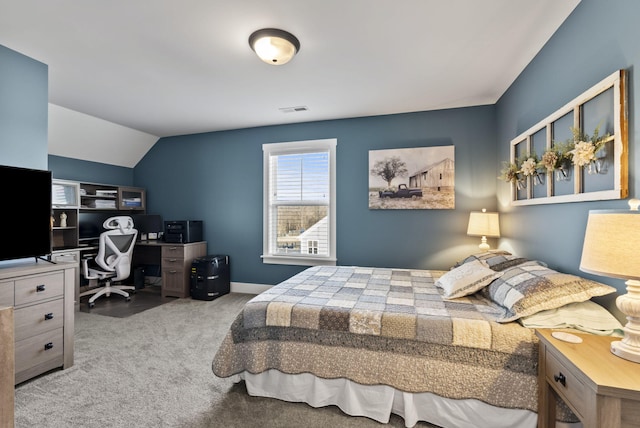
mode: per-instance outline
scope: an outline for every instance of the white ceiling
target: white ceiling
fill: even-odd
[[[50,136],[49,153],[133,167],[158,137],[269,125],[430,110],[495,103],[581,0],[106,0],[0,0],[0,44],[49,65]],[[299,54],[287,65],[273,66],[261,62],[247,44],[250,33],[264,27],[282,28],[296,35],[302,44]],[[280,108],[306,106],[308,111],[284,114]],[[123,154],[106,162],[105,151],[113,152],[117,146]],[[99,134],[92,131],[91,123],[105,122]],[[84,126],[76,126],[75,116]]]

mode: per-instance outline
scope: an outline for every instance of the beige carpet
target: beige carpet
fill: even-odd
[[[212,358],[229,326],[246,301],[253,296],[232,293],[210,302],[187,299],[179,299],[125,318],[117,318],[76,311],[75,365],[67,370],[57,370],[16,387],[16,428],[105,427],[149,428],[168,427],[200,428],[209,427],[381,427],[379,423],[369,419],[346,416],[336,407],[314,408],[302,403],[288,403],[273,399],[248,396],[243,383],[234,385],[229,380],[217,378],[211,371]],[[405,427],[401,417],[393,416],[389,426]]]

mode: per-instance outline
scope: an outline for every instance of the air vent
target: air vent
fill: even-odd
[[[291,113],[307,111],[310,109],[306,106],[294,106],[296,107],[291,107],[279,108],[280,111],[284,113]]]

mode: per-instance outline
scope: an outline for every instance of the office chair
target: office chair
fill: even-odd
[[[107,230],[100,235],[98,253],[94,260],[97,266],[89,266],[89,259],[83,259],[83,276],[87,279],[97,279],[99,283],[104,282],[104,286],[81,293],[80,297],[93,294],[88,303],[90,308],[95,307],[95,300],[103,295],[109,296],[113,293],[123,295],[129,302],[130,296],[125,290],[135,290],[135,286],[112,285],[112,281],[119,281],[129,277],[131,269],[132,254],[138,232],[134,227],[133,219],[128,216],[114,216],[104,221],[103,226]]]

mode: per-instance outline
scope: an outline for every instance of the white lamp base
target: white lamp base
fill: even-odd
[[[626,345],[623,341],[615,341],[611,343],[611,352],[615,355],[622,358],[633,362],[640,363],[640,350],[635,347],[630,347]]]
[[[480,249],[486,251],[490,250],[490,246],[488,245],[486,236],[482,236],[481,240],[481,244],[479,246]]]
[[[627,315],[627,324],[623,327],[624,337],[621,341],[616,341],[611,343],[611,352],[617,356],[633,362],[640,363],[640,281],[633,280],[626,281],[627,293],[618,297],[616,303],[621,312]]]

